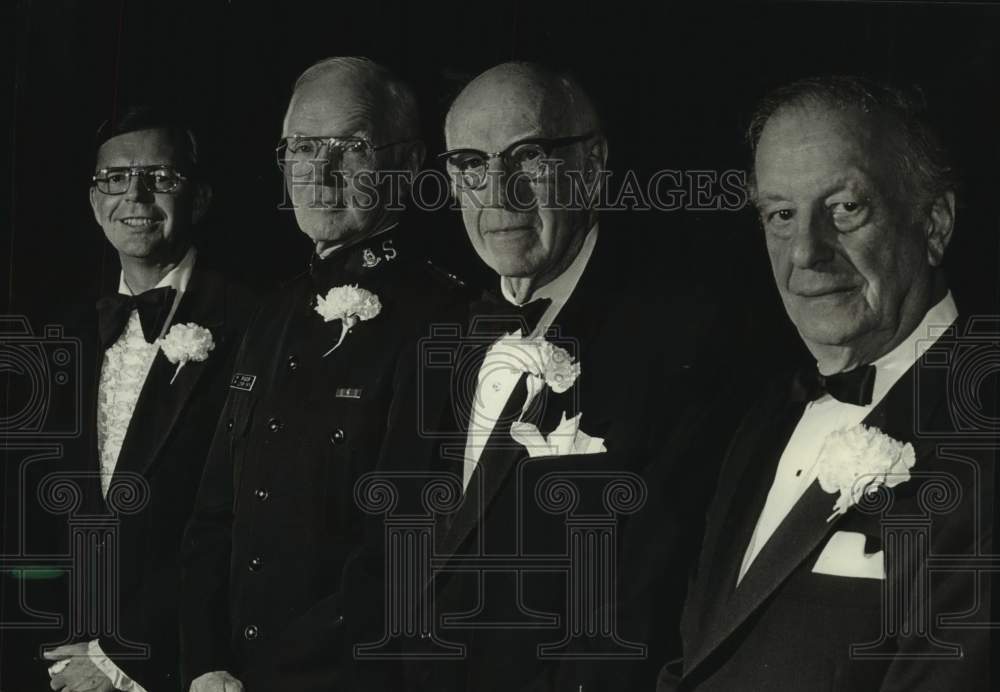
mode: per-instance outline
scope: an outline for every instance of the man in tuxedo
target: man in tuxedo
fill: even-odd
[[[976,575],[975,558],[992,552],[995,433],[983,424],[995,419],[995,391],[971,390],[962,354],[979,343],[981,323],[961,319],[941,267],[955,224],[955,182],[944,150],[927,122],[920,102],[903,91],[851,77],[808,79],[778,89],[761,103],[749,132],[754,156],[753,200],[760,214],[774,278],[787,313],[815,361],[815,368],[775,379],[743,421],[729,447],[709,517],[698,568],[682,617],[683,670],[665,665],[658,690],[988,690],[989,680],[990,574]],[[972,425],[961,401],[976,401]]]
[[[68,334],[81,340],[82,436],[68,443],[60,470],[41,477],[34,501],[45,504],[36,515],[64,512],[43,522],[53,552],[71,550],[75,563],[61,599],[70,632],[67,644],[47,650],[32,676],[16,682],[9,666],[2,683],[42,686],[49,682],[53,690],[178,690],[180,552],[181,536],[192,507],[205,456],[224,397],[229,363],[252,302],[248,293],[205,265],[195,248],[196,226],[210,205],[211,189],[201,172],[197,143],[191,131],[166,111],[143,105],[102,126],[89,199],[95,217],[122,264],[116,291],[83,309],[67,325]],[[70,521],[87,516],[89,524],[103,528],[68,538]],[[184,332],[198,339],[197,353],[182,346]],[[52,641],[51,630],[24,636]],[[28,468],[28,478],[42,469]]]
[[[409,87],[383,67],[367,59],[337,57],[312,65],[296,81],[284,121],[278,155],[297,224],[313,245],[308,269],[261,305],[244,338],[185,542],[183,659],[193,690],[311,690],[346,689],[353,674],[344,630],[359,626],[351,609],[361,598],[343,588],[342,573],[360,542],[364,517],[354,498],[354,481],[375,467],[398,388],[397,376],[415,355],[413,343],[437,312],[453,299],[454,285],[435,276],[421,250],[420,228],[404,219],[400,210],[407,179],[419,170],[423,157],[416,101]]]
[[[637,474],[653,456],[683,400],[697,343],[693,334],[662,341],[644,336],[638,327],[653,314],[673,314],[677,324],[691,324],[680,305],[664,305],[665,285],[658,285],[635,250],[641,241],[610,217],[599,220],[594,203],[602,184],[608,149],[594,105],[575,79],[534,64],[508,62],[478,75],[458,96],[447,114],[445,160],[469,239],[478,256],[497,274],[497,288],[471,307],[471,321],[451,356],[454,368],[450,382],[435,384],[434,373],[423,373],[424,411],[433,411],[445,399],[432,468],[453,473],[461,504],[437,526],[437,553],[444,562],[434,580],[436,608],[433,630],[424,636],[463,646],[461,660],[418,662],[409,673],[409,684],[424,690],[494,690],[545,689],[553,686],[559,660],[586,653],[592,636],[616,654],[642,655],[641,648],[588,629],[574,639],[575,617],[595,604],[568,601],[567,574],[553,567],[521,572],[527,561],[568,554],[567,517],[589,512],[617,521],[636,508],[616,510],[602,500],[607,484],[621,481],[639,497],[644,491]],[[576,508],[558,510],[544,486],[558,475],[582,493]],[[397,459],[413,459],[415,445],[401,445]],[[588,559],[576,567],[593,570],[597,563]],[[679,615],[681,595],[672,610]]]

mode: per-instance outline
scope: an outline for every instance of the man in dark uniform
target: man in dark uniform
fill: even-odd
[[[297,80],[284,123],[279,159],[300,229],[316,243],[309,269],[260,307],[238,355],[227,404],[217,432],[186,541],[184,661],[193,690],[267,689],[333,689],[342,684],[348,651],[340,592],[343,569],[361,541],[362,515],[354,500],[355,480],[376,465],[403,364],[415,355],[415,339],[450,298],[451,289],[430,273],[411,229],[400,224],[400,212],[388,208],[405,190],[402,176],[377,176],[388,171],[417,172],[423,159],[415,100],[410,90],[387,70],[364,58],[332,58],[313,65]]]
[[[197,142],[191,131],[173,115],[160,108],[139,105],[101,127],[90,197],[94,217],[121,260],[115,291],[76,310],[66,323],[67,335],[79,341],[81,355],[82,407],[72,412],[84,423],[81,435],[67,442],[62,458],[24,464],[26,517],[30,552],[72,556],[72,567],[65,580],[28,581],[26,606],[60,612],[65,619],[66,644],[44,651],[44,661],[37,660],[40,644],[58,642],[57,631],[11,631],[7,641],[21,648],[30,645],[29,660],[4,660],[0,684],[17,689],[113,690],[178,690],[180,548],[218,416],[225,399],[229,370],[253,305],[251,294],[209,267],[195,248],[197,225],[208,208],[212,190],[202,174]],[[22,677],[18,668],[28,664],[34,669]]]

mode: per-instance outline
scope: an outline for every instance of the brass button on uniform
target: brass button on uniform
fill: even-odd
[[[283,427],[283,423],[278,419],[273,417],[268,420],[267,425],[268,430],[272,432],[276,432]]]
[[[248,564],[250,571],[255,572],[259,571],[263,565],[263,560],[259,556],[255,556],[249,560]]]
[[[263,501],[267,500],[269,496],[269,492],[263,488],[259,488],[254,491],[254,495],[258,500]]]
[[[234,419],[230,418],[226,423],[226,427],[227,431],[231,431],[233,429],[234,425]]]
[[[294,355],[290,355],[287,360],[287,366],[289,370],[294,371],[296,370],[299,364],[298,358]]]
[[[338,428],[330,433],[330,440],[333,445],[338,445],[344,442],[346,438],[345,432],[341,429]]]
[[[260,635],[260,632],[258,627],[254,625],[250,625],[245,627],[243,633],[244,638],[248,641],[252,641],[258,639]]]

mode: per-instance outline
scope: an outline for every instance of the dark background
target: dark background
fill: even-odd
[[[903,82],[917,82],[924,90],[965,174],[966,189],[947,266],[962,312],[996,311],[1000,246],[996,187],[1000,142],[1000,10],[986,5],[891,3],[779,3],[681,9],[622,2],[547,4],[520,0],[498,3],[323,2],[319,3],[202,0],[194,3],[72,0],[42,2],[22,0],[7,7],[7,102],[12,118],[2,176],[0,310],[41,318],[66,301],[93,298],[116,285],[118,268],[86,201],[97,125],[132,101],[169,100],[191,114],[202,136],[216,193],[203,242],[206,252],[246,281],[267,286],[302,270],[310,251],[290,212],[277,210],[282,184],[272,155],[292,82],[307,65],[327,55],[362,54],[384,63],[412,83],[421,99],[429,153],[442,149],[441,122],[450,99],[467,79],[493,64],[512,59],[539,60],[574,71],[602,107],[615,175],[634,168],[642,180],[660,168],[723,170],[747,167],[743,130],[754,100],[771,87],[794,78],[824,72],[859,72]],[[664,291],[682,293],[707,286],[727,310],[742,317],[732,336],[736,351],[779,360],[799,351],[773,288],[760,230],[751,211],[619,213],[614,225],[621,242],[634,246],[636,270],[662,272]],[[467,245],[457,212],[445,210],[425,216],[421,232],[440,265],[477,283],[491,278]],[[663,336],[678,325],[652,318],[646,333]]]

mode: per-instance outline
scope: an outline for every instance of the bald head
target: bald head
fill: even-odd
[[[496,119],[528,129],[538,127],[542,129],[538,136],[557,136],[597,131],[601,128],[594,104],[577,82],[570,76],[558,73],[536,64],[523,62],[511,62],[496,66],[479,75],[466,86],[454,101],[447,115],[445,126],[447,135],[454,131],[454,125],[470,115],[490,111]]]
[[[346,135],[346,132],[327,132],[326,122],[347,122],[372,131],[367,133],[375,143],[419,138],[419,113],[415,97],[411,89],[386,68],[366,58],[354,57],[333,57],[316,63],[304,71],[295,84],[283,124],[283,136],[294,134],[325,135]],[[302,131],[307,125],[312,131]]]

